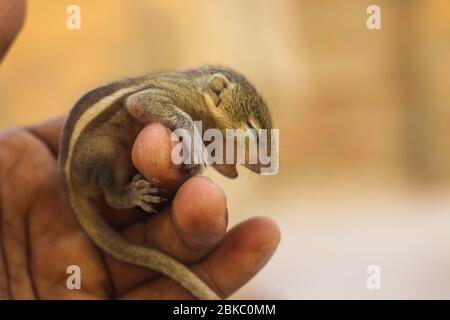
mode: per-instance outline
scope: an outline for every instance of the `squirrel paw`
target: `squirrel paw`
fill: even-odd
[[[144,210],[151,213],[155,213],[157,212],[152,205],[162,202],[167,200],[166,199],[156,195],[160,190],[155,187],[140,174],[136,174],[133,178],[132,182],[132,186],[136,205],[140,207]]]

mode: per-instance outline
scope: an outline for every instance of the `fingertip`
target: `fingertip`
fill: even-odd
[[[229,232],[227,245],[220,251],[227,252],[235,252],[238,257],[238,253],[242,254],[241,258],[247,253],[257,253],[258,259],[254,260],[252,254],[250,256],[251,264],[260,266],[264,265],[273,254],[278,246],[281,238],[281,234],[279,226],[270,218],[262,216],[258,216],[249,219],[238,224]]]
[[[171,191],[175,190],[178,186],[184,182],[186,178],[179,166],[175,165],[171,158],[172,148],[174,143],[171,138],[171,131],[159,123],[152,123],[143,128],[136,138],[132,148],[132,160],[133,164],[143,175],[146,179],[157,184],[159,186]]]
[[[275,250],[279,243],[281,239],[281,232],[278,224],[273,220],[267,217],[263,216],[257,216],[247,221],[251,226],[254,233],[262,235],[264,239],[268,242],[269,246]]]
[[[254,217],[235,226],[227,235],[222,243],[209,255],[207,259],[201,262],[196,266],[200,272],[208,273],[207,278],[213,279],[214,286],[224,298],[238,289],[248,281],[267,263],[274,253],[280,241],[280,230],[277,224],[271,219],[264,217]]]
[[[206,177],[197,176],[191,178],[182,185],[178,191],[174,199],[172,208],[172,217],[175,227],[181,238],[185,241],[187,245],[194,249],[211,248],[221,240],[226,232],[228,220],[228,216],[225,192],[213,181]]]

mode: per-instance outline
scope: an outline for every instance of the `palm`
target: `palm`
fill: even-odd
[[[45,145],[25,131],[17,131],[3,136],[1,156],[2,198],[3,209],[1,213],[2,223],[2,238],[7,280],[11,296],[19,298],[30,298],[109,297],[112,293],[111,280],[108,276],[100,252],[84,235],[66,204],[56,169],[56,159]],[[82,292],[66,288],[66,268],[73,264],[79,265],[85,274]]]

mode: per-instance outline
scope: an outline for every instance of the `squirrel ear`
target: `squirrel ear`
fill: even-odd
[[[205,93],[206,98],[215,106],[218,107],[222,99],[221,95],[230,89],[231,89],[231,83],[224,75],[220,73],[216,73],[209,78],[206,86]]]

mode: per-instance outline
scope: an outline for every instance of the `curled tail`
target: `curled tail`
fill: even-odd
[[[123,238],[108,225],[99,215],[93,202],[86,198],[77,196],[72,192],[68,192],[72,208],[75,212],[78,219],[83,228],[96,244],[107,253],[117,259],[128,263],[148,268],[161,273],[167,276],[181,285],[199,299],[215,300],[220,299],[217,294],[213,291],[197,276],[188,268],[174,259],[154,249],[144,247],[131,244]]]

